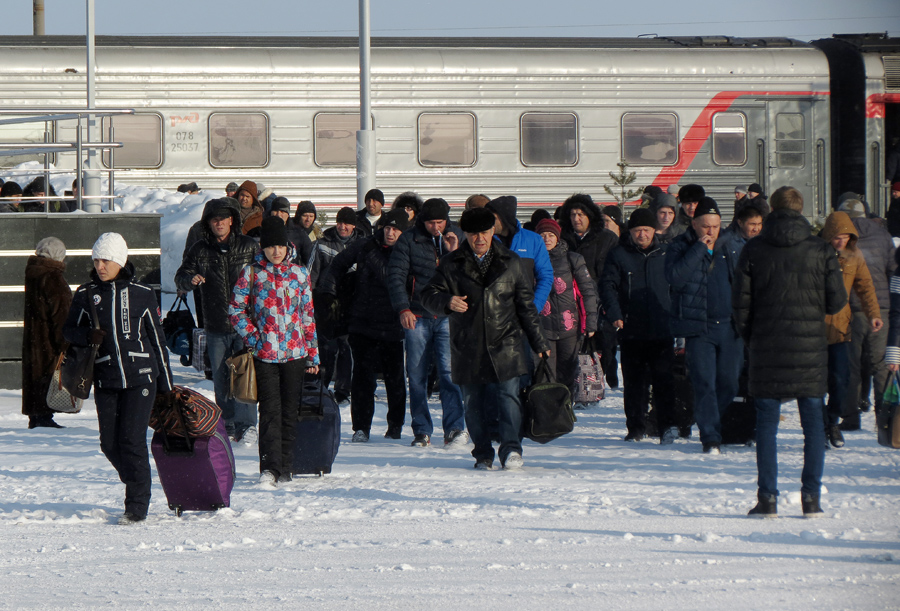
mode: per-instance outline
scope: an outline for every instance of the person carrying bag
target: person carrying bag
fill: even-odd
[[[120,234],[106,232],[98,238],[92,250],[93,270],[90,281],[77,289],[62,333],[71,346],[97,353],[91,371],[80,376],[84,378],[91,374],[98,419],[101,449],[125,485],[125,511],[118,521],[121,526],[145,521],[149,506],[152,482],[146,431],[157,392],[172,392],[173,386],[157,300],[153,288],[134,282],[134,267],[128,260],[127,244]]]
[[[295,257],[295,247],[288,241],[286,227],[280,218],[273,216],[263,219],[260,231],[260,245],[262,249],[253,262],[242,270],[233,289],[229,310],[231,323],[248,350],[241,358],[252,361],[259,405],[259,428],[260,484],[269,488],[291,481],[293,444],[304,372],[315,374],[319,371],[319,357],[311,289],[307,269],[292,262]],[[235,364],[231,381],[240,381]],[[234,388],[236,398],[241,388]]]

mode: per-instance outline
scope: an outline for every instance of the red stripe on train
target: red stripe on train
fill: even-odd
[[[740,96],[822,96],[829,95],[829,91],[786,91],[782,92],[728,91],[716,94],[701,112],[683,139],[680,144],[679,159],[678,164],[663,169],[651,184],[658,186],[664,189],[668,186],[679,182],[694,160],[705,142],[709,139],[711,131],[711,118],[716,113],[727,111]]]
[[[900,103],[900,94],[892,93],[883,93],[881,94],[872,94],[866,99],[865,110],[865,117],[868,119],[884,119],[885,115],[885,103]]]

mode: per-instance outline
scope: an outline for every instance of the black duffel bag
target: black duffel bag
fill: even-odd
[[[192,353],[193,339],[193,331],[196,326],[193,315],[188,306],[184,295],[179,295],[174,303],[173,308],[168,311],[162,323],[162,327],[164,332],[168,349],[174,354],[188,357],[186,364],[182,358],[182,363],[186,366],[190,365],[190,358]]]
[[[538,443],[544,444],[573,431],[576,418],[573,409],[569,388],[555,380],[546,357],[541,357],[534,374],[532,384],[525,391],[524,433],[526,437]]]

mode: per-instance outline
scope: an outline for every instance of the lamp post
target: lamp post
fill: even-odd
[[[86,0],[86,47],[87,51],[86,66],[87,94],[87,110],[94,110],[96,106],[95,99],[95,0]],[[87,212],[98,213],[102,210],[100,200],[96,197],[100,195],[100,178],[99,173],[95,171],[96,163],[96,151],[92,148],[88,148],[86,167],[80,176],[80,185],[88,198],[84,204],[84,208]],[[87,127],[86,142],[91,143],[95,134],[96,120],[92,113],[87,119]],[[83,161],[79,159],[79,165]]]
[[[359,43],[360,65],[360,128],[357,134],[357,209],[364,209],[364,196],[370,189],[375,187],[376,179],[375,156],[375,134],[372,123],[371,109],[370,42],[370,17],[369,0],[359,0]]]

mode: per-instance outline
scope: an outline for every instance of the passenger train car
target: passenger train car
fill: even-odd
[[[897,77],[888,71],[900,58],[898,39],[830,39],[813,44],[779,38],[656,38],[626,39],[565,39],[377,38],[372,41],[372,111],[376,142],[377,185],[390,197],[411,188],[426,197],[439,196],[458,206],[471,194],[516,195],[522,207],[555,205],[574,192],[588,192],[598,201],[611,201],[603,189],[621,159],[638,175],[635,185],[700,183],[728,210],[735,186],[759,182],[766,192],[788,183],[803,191],[809,218],[823,218],[837,192],[849,189],[864,193],[876,210],[884,210],[886,192],[875,167],[883,167],[888,132],[897,133]],[[229,181],[258,180],[295,203],[303,198],[328,207],[356,204],[355,133],[359,124],[358,40],[354,38],[97,37],[96,107],[136,109],[136,115],[102,119],[102,138],[125,146],[101,158],[105,167],[114,167],[116,182],[170,188],[194,180],[207,190],[222,190]],[[0,37],[0,109],[85,107],[84,38],[46,37]],[[42,141],[74,141],[75,122],[0,128],[0,142]],[[858,95],[862,79],[867,97],[865,133],[845,118],[842,96]],[[845,130],[864,138],[865,155],[845,168]],[[832,57],[856,52],[863,69],[846,76]],[[51,160],[57,168],[75,168],[74,153],[56,153]],[[0,159],[3,166],[21,162],[20,157]]]

